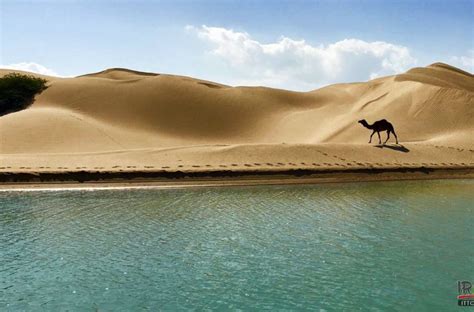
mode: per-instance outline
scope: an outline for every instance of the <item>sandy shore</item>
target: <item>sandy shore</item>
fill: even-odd
[[[3,156],[0,171],[0,187],[4,189],[18,188],[59,187],[140,187],[144,186],[165,187],[216,186],[275,184],[293,184],[339,182],[461,178],[474,178],[474,150],[465,148],[413,143],[403,145],[333,144],[276,146],[268,145],[200,146],[170,149],[125,151],[119,152],[59,155],[55,154]],[[240,160],[242,154],[246,155],[244,164]],[[114,159],[113,163],[105,161],[110,158]],[[110,165],[96,166],[101,163]]]
[[[254,172],[222,171],[197,173],[127,172],[73,172],[30,174],[26,173],[12,174],[0,174],[0,191],[23,190],[21,191],[34,190],[88,189],[172,188],[219,187],[228,186],[283,185],[355,182],[367,182],[405,180],[461,179],[474,179],[474,167],[468,168],[427,168],[421,167],[406,169],[365,169],[343,170],[303,170]]]

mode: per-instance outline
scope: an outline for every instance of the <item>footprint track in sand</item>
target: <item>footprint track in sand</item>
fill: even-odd
[[[434,147],[439,149],[444,148],[453,150],[457,150],[459,152],[464,152],[462,151],[470,152],[474,152],[474,150],[470,149],[466,149],[458,147],[445,146],[439,145],[431,145],[429,146],[434,146]]]
[[[342,161],[346,161],[346,159],[340,157],[335,155],[333,155],[333,158],[335,158]]]
[[[317,150],[315,151],[323,155],[328,157],[332,157],[344,162],[348,160],[347,159],[340,157],[336,155],[331,155],[327,153]]]

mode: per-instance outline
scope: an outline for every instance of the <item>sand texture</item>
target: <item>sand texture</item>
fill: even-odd
[[[72,78],[45,77],[49,86],[28,109],[0,117],[0,173],[97,171],[112,172],[142,171],[193,172],[216,171],[272,171],[301,169],[322,170],[344,170],[358,168],[474,168],[474,80],[471,74],[445,64],[437,63],[426,67],[412,69],[403,74],[376,79],[368,82],[333,85],[308,92],[296,92],[260,87],[234,87],[187,77],[140,72],[118,68]],[[371,145],[367,143],[371,132],[356,122],[365,118],[370,124],[379,119],[387,119],[394,125],[400,144],[391,139],[386,146],[379,145],[375,134]],[[13,71],[0,69],[0,77]]]

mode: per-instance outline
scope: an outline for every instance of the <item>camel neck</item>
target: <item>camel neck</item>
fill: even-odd
[[[372,125],[370,125],[366,122],[363,122],[363,124],[366,128],[371,129],[372,129]]]

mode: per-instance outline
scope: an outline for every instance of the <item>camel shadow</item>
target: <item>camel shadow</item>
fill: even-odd
[[[400,144],[398,145],[392,145],[379,144],[374,146],[374,147],[381,148],[386,148],[401,152],[406,153],[408,153],[410,150],[404,146]]]

